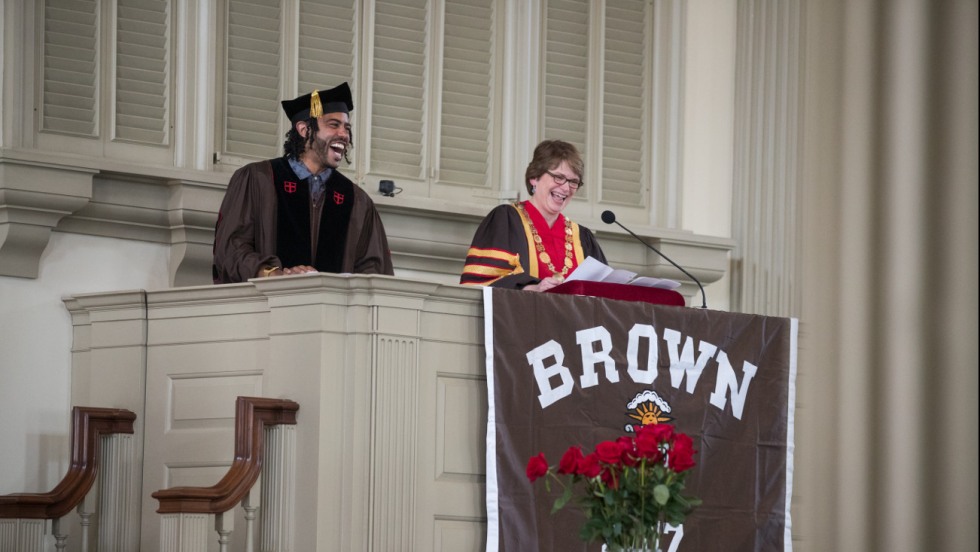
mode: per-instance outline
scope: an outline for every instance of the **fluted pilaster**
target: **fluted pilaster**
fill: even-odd
[[[0,552],[45,552],[44,543],[46,520],[40,519],[5,519],[0,521]]]
[[[139,536],[136,529],[139,525],[138,514],[141,508],[138,486],[139,477],[134,465],[134,440],[132,434],[112,434],[102,438],[101,443],[102,450],[101,457],[103,467],[99,479],[99,502],[98,531],[100,546],[105,550],[134,550],[138,548]]]
[[[211,514],[164,514],[161,521],[160,552],[207,552],[207,544],[211,531],[210,522]]]
[[[384,336],[379,336],[377,340],[376,389],[374,400],[375,421],[373,430],[375,463],[372,475],[373,520],[386,520],[384,524],[372,523],[372,544],[376,550],[398,549],[399,543],[414,542],[414,521],[416,454],[416,432],[418,412],[418,391],[417,340]]]
[[[296,480],[296,425],[277,425],[265,428],[265,447],[262,471],[259,516],[261,528],[260,552],[294,551],[295,515],[294,511]]]

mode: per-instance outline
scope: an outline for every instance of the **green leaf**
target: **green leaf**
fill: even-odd
[[[560,497],[556,499],[553,505],[551,512],[553,514],[558,511],[562,509],[568,502],[572,497],[572,487],[570,486],[565,487],[564,492]]]
[[[670,490],[666,485],[662,484],[657,484],[654,488],[653,492],[655,501],[661,505],[666,505],[670,498]]]

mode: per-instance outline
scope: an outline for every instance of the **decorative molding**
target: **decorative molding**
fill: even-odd
[[[167,207],[167,190],[158,179],[142,175],[99,172],[92,177],[92,188],[90,200],[85,206],[64,219],[57,228],[59,232],[128,239],[157,243],[169,243]]]
[[[170,286],[204,285],[213,283],[211,272],[213,253],[214,230],[217,220],[217,214],[224,195],[225,187],[201,182],[185,180],[172,180],[167,183],[170,191],[168,205],[169,214],[170,272]]]
[[[37,278],[39,271],[40,257],[49,242],[51,231],[65,218],[85,206],[92,197],[92,177],[95,171],[17,161],[0,155],[0,275],[29,278]]]
[[[17,159],[0,158],[0,232],[9,225],[7,234],[0,233],[0,275],[37,277],[39,260],[51,231],[133,240],[170,245],[169,282],[173,287],[210,285],[214,228],[228,176],[205,172],[167,170],[153,176],[115,165],[98,168],[68,169],[64,165],[39,163],[24,155]],[[485,206],[415,198],[386,198],[372,194],[384,221],[397,274],[447,283],[457,281],[471,238],[486,212]],[[651,227],[632,228],[652,244],[674,249],[673,259],[707,283],[718,281],[727,269],[727,254],[734,246],[733,240]],[[643,246],[628,239],[618,242],[622,235],[594,220],[578,221],[598,231],[610,262],[640,273],[684,279],[681,273],[662,272],[661,259],[649,258]],[[27,190],[13,189],[10,182],[44,180],[75,174],[75,195],[65,193],[73,187],[68,185]]]

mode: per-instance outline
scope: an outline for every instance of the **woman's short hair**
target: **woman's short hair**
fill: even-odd
[[[560,140],[545,140],[538,144],[534,150],[533,156],[525,172],[526,188],[530,195],[532,186],[530,181],[540,177],[545,173],[558,167],[563,161],[568,163],[570,168],[581,182],[580,187],[584,185],[583,175],[584,171],[584,162],[577,148],[571,143]]]
[[[284,155],[299,159],[302,153],[312,145],[319,130],[318,120],[315,118],[310,118],[303,121],[297,121],[285,135],[285,141],[283,145]],[[353,130],[349,130],[349,143],[344,154],[345,161],[350,165],[351,162],[348,156],[350,151],[354,146]],[[296,127],[299,122],[305,122],[309,129],[305,138],[299,133]]]

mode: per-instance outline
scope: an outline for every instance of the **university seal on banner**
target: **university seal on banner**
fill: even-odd
[[[663,423],[670,423],[674,418],[668,414],[672,411],[670,405],[653,390],[645,390],[634,397],[627,405],[627,415],[640,423],[629,423],[623,429],[628,433],[635,433],[641,426]]]

